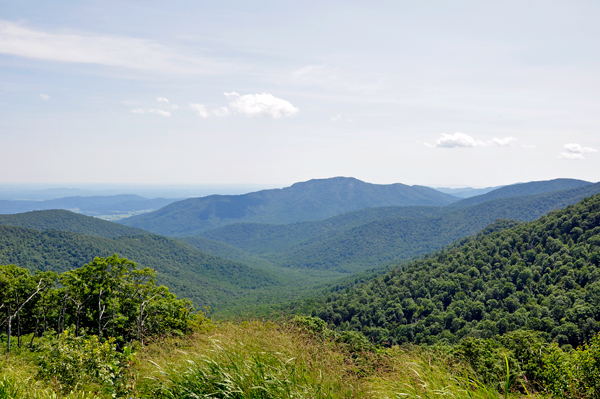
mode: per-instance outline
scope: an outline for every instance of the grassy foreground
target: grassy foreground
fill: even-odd
[[[118,393],[109,386],[86,379],[66,390],[58,384],[56,378],[42,379],[33,353],[26,350],[12,352],[9,358],[0,360],[0,398],[101,398],[116,397],[139,398],[410,398],[497,398],[506,396],[473,381],[468,367],[453,361],[440,350],[412,347],[358,351],[349,344],[336,342],[293,325],[282,325],[270,322],[244,322],[240,324],[226,323],[211,326],[186,338],[172,338],[154,342],[138,350],[131,358],[126,374],[128,391]]]

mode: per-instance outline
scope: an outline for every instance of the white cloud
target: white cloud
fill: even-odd
[[[157,114],[162,116],[169,117],[171,116],[171,112],[160,109],[150,109],[146,112]]]
[[[580,154],[597,152],[599,150],[592,148],[588,147],[584,147],[579,144],[575,143],[568,143],[570,144],[565,144],[564,147],[569,153],[573,153]]]
[[[208,118],[209,116],[209,114],[205,106],[201,104],[199,104],[189,103],[190,107],[196,112],[199,117],[204,118]]]
[[[564,152],[559,154],[558,158],[562,159],[573,160],[577,160],[584,159],[583,155],[578,153],[577,153]]]
[[[231,113],[227,107],[221,107],[217,109],[213,109],[211,112],[214,116],[219,117],[223,117],[229,115]]]
[[[335,122],[336,122],[342,118],[341,114],[338,114],[336,115],[330,119]]]
[[[482,146],[486,144],[482,141],[476,140],[472,137],[463,133],[457,132],[451,135],[443,133],[440,139],[436,140],[435,146],[444,148],[465,147],[471,147]]]
[[[491,144],[492,143],[499,146],[512,146],[513,143],[519,140],[513,137],[506,137],[504,138],[494,138],[491,140]]]
[[[50,96],[46,94],[40,94],[40,98],[43,100],[49,100],[50,98]]]
[[[446,148],[451,148],[460,147],[467,148],[471,147],[490,146],[494,145],[506,147],[511,146],[514,142],[518,141],[515,137],[494,138],[486,142],[478,140],[467,134],[457,132],[453,134],[446,134],[444,133],[440,139],[436,140],[435,145],[424,143],[428,146]]]
[[[92,34],[58,33],[50,33],[43,31],[26,28],[12,22],[0,20],[0,53],[9,54],[30,58],[64,62],[94,64],[115,67],[122,67],[131,69],[175,73],[217,73],[227,69],[224,65],[210,61],[181,55],[161,44],[147,40],[135,38],[118,36],[104,36]]]
[[[229,103],[230,108],[236,113],[242,114],[248,117],[264,117],[277,119],[278,118],[295,116],[300,110],[287,101],[266,93],[241,95],[235,92],[230,93],[224,93]]]
[[[168,99],[164,97],[159,97],[156,99],[158,102],[162,102],[169,103],[169,99]]]
[[[168,111],[160,109],[151,109],[145,110],[141,108],[138,108],[131,110],[128,112],[133,113],[140,114],[151,113],[167,117],[171,117],[171,113]]]
[[[231,114],[230,110],[226,107],[222,107],[215,109],[209,111],[204,105],[200,104],[196,104],[190,103],[190,107],[196,112],[198,116],[205,119],[211,117],[223,117],[227,116]]]
[[[575,143],[568,143],[563,146],[568,152],[563,152],[558,155],[558,158],[562,159],[573,160],[579,160],[584,159],[583,154],[590,153],[598,152],[598,150],[590,147],[584,147],[579,144]]]

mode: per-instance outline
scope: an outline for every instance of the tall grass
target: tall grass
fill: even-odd
[[[355,398],[461,398],[500,399],[503,395],[478,383],[465,365],[459,364],[442,350],[414,347],[357,352],[355,347],[336,342],[323,335],[316,335],[285,324],[254,322],[221,323],[209,330],[184,338],[174,338],[157,341],[139,349],[132,368],[132,389],[126,398],[228,398],[235,399],[298,398],[334,399]],[[76,386],[71,393],[62,393],[49,381],[40,380],[33,355],[14,353],[8,361],[0,360],[0,398],[31,398],[36,399],[57,398],[105,398],[112,397],[100,387]]]
[[[365,383],[369,388],[369,397],[385,399],[400,398],[445,398],[449,399],[460,398],[499,399],[499,393],[481,384],[465,364],[456,364],[444,351],[434,348],[422,348],[413,346],[408,348],[395,347],[386,351],[386,357],[385,368],[375,375],[367,377]]]
[[[211,336],[196,337],[186,349],[164,355],[170,344],[163,348],[158,345],[147,353],[152,355],[144,359],[154,365],[155,370],[145,371],[154,375],[142,388],[145,394],[159,398],[193,398],[200,397],[223,398],[316,398],[353,397],[357,387],[358,376],[352,374],[354,362],[328,343],[297,333],[273,323],[254,323],[222,324]]]

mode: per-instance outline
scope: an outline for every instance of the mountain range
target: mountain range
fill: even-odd
[[[409,186],[401,184],[381,185],[366,183],[354,178],[337,177],[329,179],[317,179],[295,184],[282,189],[264,190],[242,195],[216,195],[179,201],[156,211],[123,219],[120,223],[169,236],[192,236],[216,227],[241,222],[276,224],[285,224],[311,220],[320,220],[347,212],[367,208],[387,206],[413,206],[417,205],[442,206],[457,201],[456,197],[422,186]]]
[[[512,221],[494,222],[498,219],[533,220],[553,210],[567,206],[600,191],[600,185],[569,179],[561,179],[502,187],[477,197],[462,200],[424,187],[399,185],[378,186],[346,177],[300,183],[286,189],[262,191],[240,196],[213,196],[175,202],[148,214],[124,220],[119,224],[61,210],[36,211],[12,215],[0,215],[0,263],[13,263],[32,269],[63,271],[80,266],[98,256],[109,256],[114,253],[157,270],[160,283],[166,284],[178,295],[188,297],[198,306],[210,305],[217,310],[246,309],[256,313],[259,305],[268,307],[313,292],[321,287],[336,285],[341,277],[367,276],[370,270],[383,270],[391,265],[441,248],[485,228],[499,230],[515,225]],[[252,218],[296,221],[292,223],[270,224],[244,221]],[[153,226],[154,232],[126,225],[141,220],[140,226]],[[156,231],[168,233],[175,237],[157,236]],[[394,201],[410,205],[406,206],[389,206]],[[181,236],[191,230],[195,235]],[[193,216],[210,215],[206,219]],[[208,228],[211,223],[219,227]]]

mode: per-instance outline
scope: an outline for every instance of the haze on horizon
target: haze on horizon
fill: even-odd
[[[437,187],[486,187],[562,177],[600,181],[600,24],[600,3],[590,1],[500,2],[454,1],[303,2],[291,4],[273,1],[200,3],[189,1],[109,1],[57,2],[0,0],[0,133],[3,155],[0,159],[0,184],[31,183],[70,186],[79,184],[198,185],[246,185],[283,186],[315,178],[351,176],[370,183],[399,183]]]

